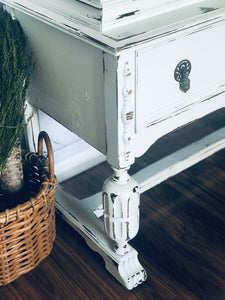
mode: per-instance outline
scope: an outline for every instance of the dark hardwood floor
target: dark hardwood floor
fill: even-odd
[[[147,281],[132,291],[128,291],[123,287],[105,270],[102,258],[97,254],[90,250],[82,238],[66,223],[58,215],[56,224],[57,234],[52,253],[34,270],[8,285],[0,288],[0,300],[7,300],[33,300],[62,299],[66,300],[81,299],[96,299],[162,300],[193,300],[197,299],[206,300],[225,300],[225,150],[221,150],[214,155],[157,186],[141,195],[141,215],[140,232],[130,243],[139,251],[139,257],[148,274]],[[131,168],[130,173],[135,172],[145,165],[174,150],[199,137],[225,124],[224,110],[180,130],[156,143],[143,157],[138,159],[135,167]],[[111,170],[105,162],[69,180],[62,185],[78,197],[85,197],[100,190],[104,179],[111,174]]]

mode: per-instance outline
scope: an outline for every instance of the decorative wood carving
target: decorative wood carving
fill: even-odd
[[[125,287],[130,290],[136,287],[147,279],[147,273],[141,265],[138,259],[138,252],[133,247],[128,244],[127,247],[127,253],[123,255],[118,255],[112,248],[112,242],[106,234],[104,234],[104,227],[101,216],[100,200],[101,201],[100,193],[84,199],[78,199],[67,193],[59,186],[56,193],[56,207],[61,211],[62,215],[73,227],[76,230],[82,235],[90,248],[100,254],[104,260],[106,269]],[[96,206],[99,211],[99,217],[94,213]]]
[[[117,254],[122,255],[126,254],[128,252],[127,243],[130,240],[135,237],[139,229],[139,210],[140,198],[138,185],[136,181],[129,176],[126,169],[114,169],[115,174],[114,172],[113,176],[106,180],[103,187],[103,199],[104,217],[104,221],[105,229],[109,237],[116,242],[115,250]]]
[[[131,155],[132,149],[132,141],[133,129],[134,109],[132,104],[132,100],[131,96],[133,92],[131,85],[130,79],[131,73],[130,69],[129,64],[130,63],[126,62],[124,68],[123,76],[124,78],[124,84],[122,93],[123,95],[123,108],[121,113],[121,117],[123,125],[123,135],[122,137],[124,145],[124,152],[125,160],[128,160]]]
[[[138,286],[138,285],[143,283],[147,278],[147,274],[146,272],[139,262],[137,252],[132,250],[130,254],[125,256],[121,256],[121,260],[119,261],[118,265],[112,263],[111,259],[107,259],[103,256],[104,259],[106,264],[106,268],[110,273],[117,274],[117,280],[123,284],[128,290],[130,290]]]

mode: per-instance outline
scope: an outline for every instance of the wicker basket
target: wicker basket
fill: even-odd
[[[26,154],[24,158],[24,170],[25,182],[29,181],[28,187],[36,190],[36,194],[30,198],[27,202],[17,205],[15,208],[6,210],[0,214],[0,286],[8,284],[20,276],[28,272],[34,268],[45,258],[49,255],[52,249],[55,236],[55,212],[54,208],[56,183],[56,179],[54,175],[54,164],[52,148],[50,140],[46,132],[40,132],[38,142],[38,154],[32,153]],[[48,152],[48,160],[43,158],[43,138],[46,144]]]

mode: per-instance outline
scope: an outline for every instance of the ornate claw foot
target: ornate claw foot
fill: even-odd
[[[89,247],[100,254],[104,260],[105,264],[105,267],[113,277],[125,287],[130,290],[136,287],[147,279],[147,274],[146,272],[140,263],[138,259],[138,252],[128,244],[128,253],[124,255],[120,255],[116,254],[113,250],[109,248],[109,244],[105,245],[98,245],[97,243],[92,241],[85,236],[84,237]]]
[[[130,290],[136,287],[147,279],[147,275],[146,272],[141,265],[139,261],[137,256],[138,254],[136,250],[132,249],[129,255],[120,256],[118,263],[114,258],[113,262],[109,257],[103,257],[104,259],[106,264],[106,268],[118,281],[128,289]]]
[[[133,247],[128,244],[126,246],[126,254],[121,255],[113,250],[113,241],[105,234],[104,225],[101,218],[103,211],[100,206],[101,202],[101,195],[100,193],[85,199],[78,199],[67,193],[59,186],[56,192],[56,207],[71,226],[81,234],[91,249],[99,253],[104,260],[106,269],[124,286],[128,289],[132,289],[146,280],[147,276],[145,271],[139,262],[138,257],[138,252]]]

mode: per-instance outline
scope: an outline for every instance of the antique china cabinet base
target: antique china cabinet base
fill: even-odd
[[[114,174],[105,181],[102,193],[87,199],[76,199],[59,188],[56,195],[56,206],[69,223],[82,234],[89,246],[100,254],[105,261],[107,270],[129,290],[146,280],[146,273],[138,260],[138,253],[128,243],[139,231],[139,210],[140,194],[155,185],[187,168],[219,150],[225,146],[225,131],[222,129],[183,149],[159,161],[131,178],[128,174],[129,167],[159,139],[165,135],[189,123],[225,107],[225,18],[225,0],[141,0],[137,1],[131,0],[0,0],[21,24],[28,38],[29,44],[37,62],[33,81],[30,86],[28,103],[49,115],[102,153],[114,170]]]

